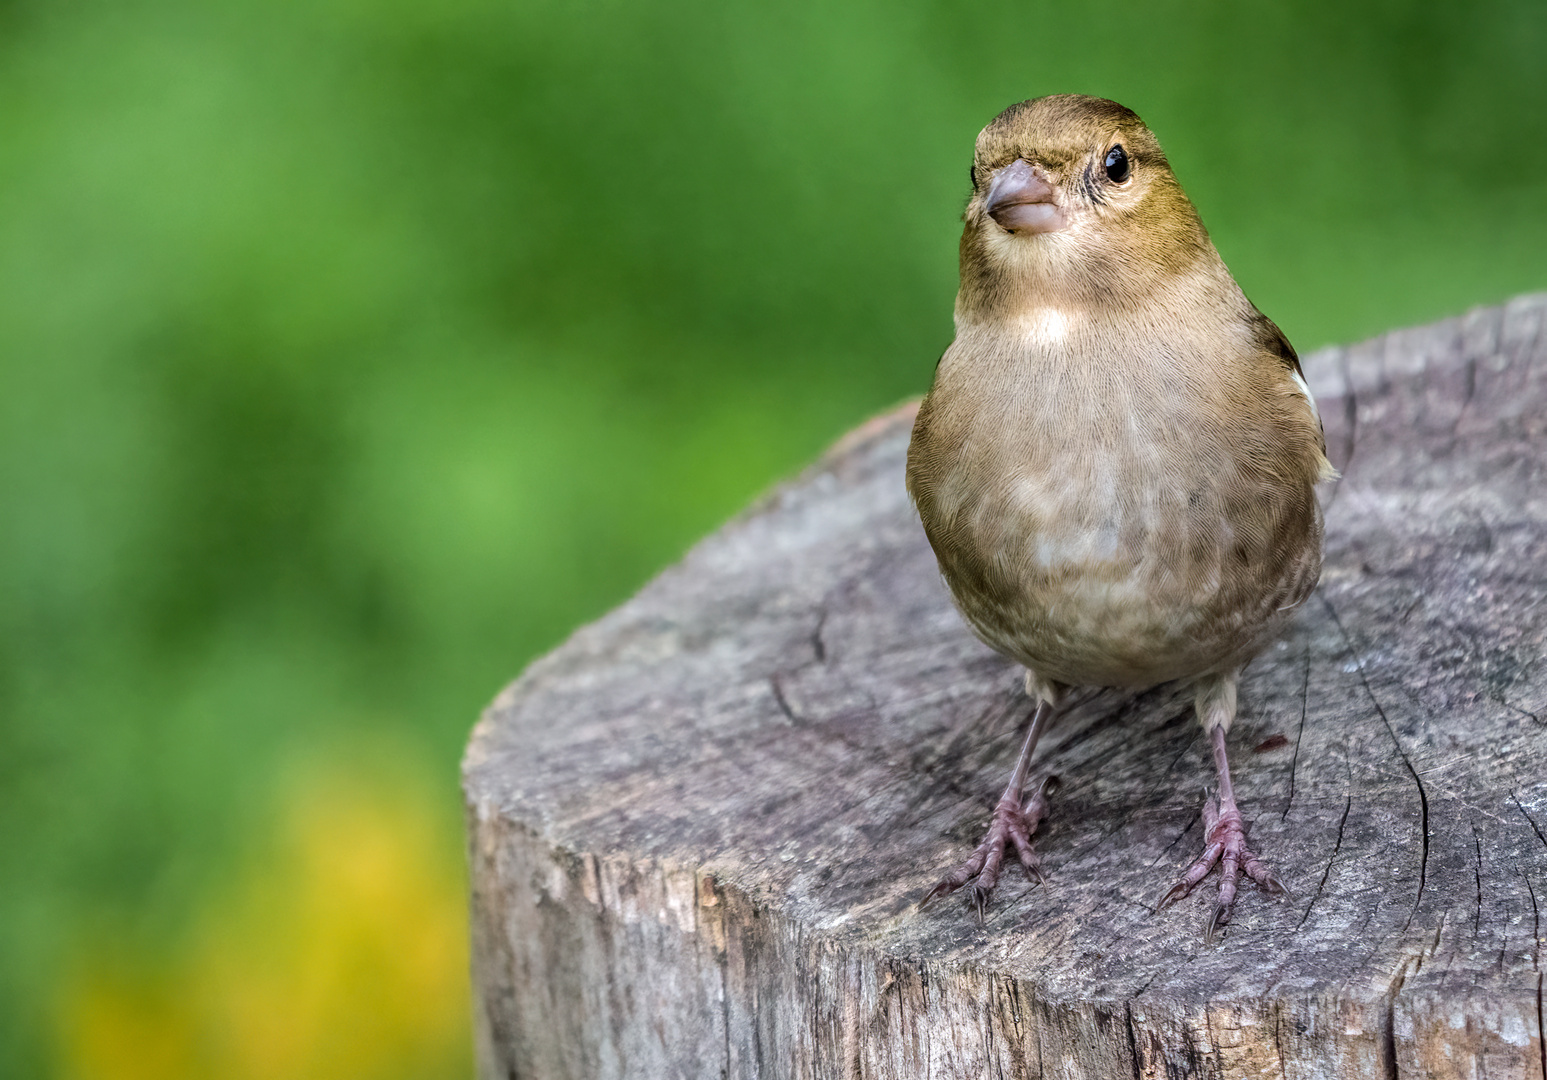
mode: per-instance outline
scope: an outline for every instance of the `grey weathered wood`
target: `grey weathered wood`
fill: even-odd
[[[1009,767],[1026,707],[1015,668],[972,638],[951,607],[901,483],[907,417],[877,421],[703,543],[634,598],[539,661],[497,699],[476,729],[465,760],[481,1070],[486,1077],[1542,1077],[1542,944],[1547,895],[1547,297],[1536,297],[1307,359],[1342,481],[1328,493],[1327,562],[1320,589],[1283,642],[1247,669],[1232,745],[1238,794],[1257,848],[1296,893],[1278,903],[1247,886],[1225,939],[1203,942],[1212,888],[1157,916],[1151,904],[1195,850],[1208,751],[1185,698],[1173,687],[1091,699],[1052,730],[1036,761],[1064,781],[1039,842],[1047,885],[1007,878],[981,927],[959,897],[917,912],[916,899],[977,841]]]

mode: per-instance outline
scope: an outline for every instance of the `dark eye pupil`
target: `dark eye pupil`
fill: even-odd
[[[1104,164],[1107,176],[1113,183],[1121,183],[1128,178],[1130,171],[1130,165],[1128,157],[1124,149],[1120,144],[1110,149],[1106,156]]]

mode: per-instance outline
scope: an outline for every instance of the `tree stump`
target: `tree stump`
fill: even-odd
[[[901,480],[912,409],[873,421],[696,548],[619,609],[578,632],[501,694],[475,729],[465,761],[480,1066],[484,1078],[851,1077],[1328,1077],[1544,1077],[1542,946],[1547,895],[1547,295],[1307,358],[1340,482],[1327,488],[1326,564],[1319,589],[1284,639],[1246,670],[1231,745],[1238,796],[1255,848],[1294,892],[1278,901],[1247,884],[1223,939],[1204,942],[1215,879],[1159,915],[1152,906],[1196,850],[1210,752],[1182,687],[1090,696],[1057,723],[1040,745],[1033,772],[1062,778],[1038,842],[1046,883],[1008,874],[981,925],[960,895],[918,910],[920,896],[977,843],[1009,769],[1028,708],[1017,668],[974,639],[953,609]]]

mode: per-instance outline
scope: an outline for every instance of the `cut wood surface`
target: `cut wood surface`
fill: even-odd
[[[693,550],[631,600],[532,665],[478,723],[465,759],[480,1067],[485,1078],[854,1077],[1279,1077],[1544,1077],[1542,960],[1547,894],[1547,297],[1534,297],[1305,359],[1342,480],[1327,487],[1326,563],[1320,587],[1283,640],[1247,668],[1230,743],[1237,792],[1254,847],[1294,893],[1281,902],[1247,884],[1223,939],[1204,942],[1216,877],[1159,915],[1153,903],[1197,851],[1209,749],[1182,687],[1092,695],[1058,721],[1038,749],[1033,772],[1062,778],[1038,841],[1046,883],[1008,874],[981,925],[961,895],[918,910],[919,897],[978,842],[1013,760],[1028,707],[1017,668],[975,640],[952,607],[902,483],[910,410],[874,421]]]

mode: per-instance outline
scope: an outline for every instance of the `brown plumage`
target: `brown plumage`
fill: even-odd
[[[1007,842],[1031,869],[1030,835],[1046,801],[1021,805],[1030,753],[1071,685],[1139,687],[1196,677],[1199,718],[1213,742],[1221,789],[1206,808],[1206,851],[1165,899],[1184,893],[1218,861],[1225,863],[1214,926],[1228,921],[1240,868],[1271,890],[1280,886],[1247,849],[1224,755],[1224,739],[1234,715],[1236,673],[1270,642],[1317,583],[1323,521],[1312,488],[1331,475],[1316,409],[1283,333],[1245,298],[1217,253],[1156,140],[1137,115],[1113,101],[1061,94],[1011,106],[978,136],[960,251],[961,285],[955,312],[957,334],[916,417],[906,479],[945,580],[966,621],[984,641],[1027,667],[1027,690],[1039,700],[1026,745],[984,844],[929,897],[972,883],[980,904],[996,882]]]

